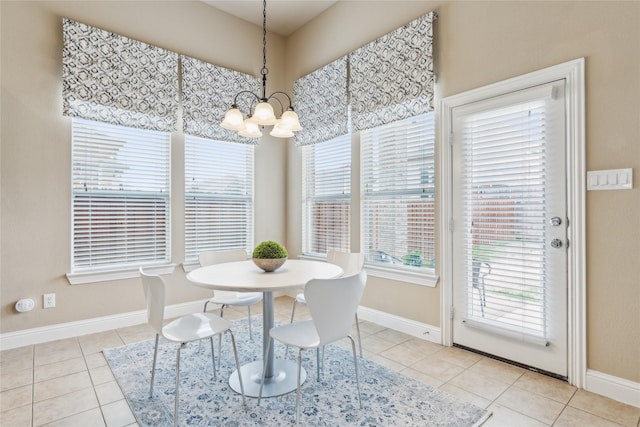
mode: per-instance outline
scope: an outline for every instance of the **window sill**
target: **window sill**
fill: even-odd
[[[365,269],[370,276],[377,277],[399,281],[430,287],[436,287],[440,278],[434,275],[431,269],[426,272],[412,271],[402,270],[384,267],[376,265],[365,264]],[[319,261],[326,261],[326,257],[320,257],[308,255],[302,255],[298,258]]]
[[[365,264],[365,269],[370,276],[377,277],[399,281],[430,287],[436,287],[440,277],[433,275],[433,270],[429,270],[428,272],[409,271],[383,267],[376,265]]]
[[[92,283],[135,278],[139,277],[139,268],[114,269],[101,271],[93,271],[77,273],[67,273],[66,275],[67,279],[71,285],[79,285]],[[170,274],[174,271],[176,264],[163,264],[161,265],[157,265],[143,266],[146,272],[157,274]]]

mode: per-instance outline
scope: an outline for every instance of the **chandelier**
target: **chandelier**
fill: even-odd
[[[260,138],[263,134],[259,127],[274,126],[269,135],[281,138],[289,138],[294,136],[294,132],[302,129],[298,117],[293,108],[291,98],[285,92],[277,91],[266,97],[266,91],[267,75],[269,71],[266,65],[266,0],[263,0],[263,66],[261,70],[262,80],[262,91],[260,96],[250,91],[240,91],[235,96],[234,101],[220,125],[225,129],[237,131],[240,136],[251,138]],[[238,98],[245,95],[251,98],[249,112],[245,118],[238,105]],[[278,104],[282,113],[281,118],[277,118],[270,101]],[[288,105],[286,110],[279,96],[286,99]]]

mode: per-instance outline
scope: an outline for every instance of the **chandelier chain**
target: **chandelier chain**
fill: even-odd
[[[269,71],[267,67],[267,38],[266,15],[266,0],[263,0],[263,65],[261,70],[262,78],[262,98],[250,90],[242,90],[235,95],[233,103],[226,113],[221,125],[225,129],[237,131],[240,136],[248,138],[257,138],[262,136],[261,128],[265,126],[274,126],[269,135],[280,138],[289,138],[294,136],[294,131],[302,130],[297,114],[294,112],[291,98],[287,93],[280,91],[273,92],[268,98],[266,94],[267,75]],[[238,98],[245,95],[250,95],[254,98],[245,119],[238,105]],[[278,103],[282,112],[282,118],[277,118],[269,102]],[[286,98],[287,104],[283,104],[283,100],[279,96]]]
[[[263,0],[263,59],[263,66],[261,70],[262,78],[262,97],[265,98],[266,96],[266,81],[268,72],[268,68],[266,66],[266,53],[267,55],[266,40],[267,33],[266,26],[266,0]]]

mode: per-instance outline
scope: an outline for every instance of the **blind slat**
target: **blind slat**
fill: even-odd
[[[350,211],[351,189],[351,134],[346,134],[324,142],[303,146],[302,150],[303,160],[303,253],[310,255],[324,255],[331,249],[346,251],[350,251]]]
[[[398,268],[432,268],[434,260],[435,218],[435,174],[434,155],[435,125],[433,113],[427,113],[361,132],[362,247],[368,263],[391,265]]]
[[[464,117],[461,131],[463,158],[462,193],[466,201],[462,218],[470,232],[466,234],[464,251],[468,288],[468,316],[512,328],[526,334],[545,337],[545,240],[546,161],[545,138],[546,121],[545,102],[541,101],[504,107]],[[473,288],[482,289],[487,294],[482,296]],[[492,302],[483,308],[484,298]]]
[[[150,262],[170,262],[170,175],[169,133],[129,128],[75,118],[72,122],[72,179],[73,251],[72,272],[90,271],[107,267],[117,268],[135,266]]]
[[[186,135],[185,140],[185,262],[197,262],[200,252],[214,250],[243,249],[249,252],[253,249],[253,181],[254,149],[253,145],[217,141]]]

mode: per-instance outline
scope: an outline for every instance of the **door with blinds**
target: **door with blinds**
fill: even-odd
[[[564,79],[456,107],[452,110],[453,258],[453,343],[564,377],[567,377],[567,270],[566,155]]]

